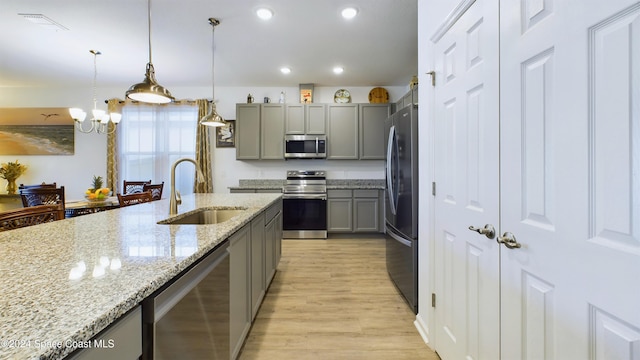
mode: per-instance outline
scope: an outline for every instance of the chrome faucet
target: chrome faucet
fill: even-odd
[[[175,170],[178,164],[182,162],[186,161],[190,162],[194,164],[196,168],[196,175],[198,183],[204,183],[204,176],[201,170],[198,166],[195,160],[188,158],[181,158],[174,162],[171,169],[171,180],[170,203],[170,215],[176,215],[178,212],[178,205],[182,203],[180,193],[175,188]]]

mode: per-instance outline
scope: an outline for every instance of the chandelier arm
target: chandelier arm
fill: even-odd
[[[84,133],[91,133],[94,129],[96,126],[94,125],[96,125],[94,120],[90,120],[91,124],[90,128],[87,130],[85,130],[83,126],[83,122],[77,121],[75,121],[76,129],[81,132]]]

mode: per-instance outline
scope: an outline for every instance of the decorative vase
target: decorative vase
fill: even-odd
[[[8,194],[15,194],[17,190],[16,179],[7,179],[7,183],[8,181],[6,188]]]

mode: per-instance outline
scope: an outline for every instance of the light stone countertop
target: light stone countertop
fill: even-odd
[[[327,179],[327,189],[374,189],[385,190],[385,179]],[[287,180],[263,179],[265,180],[257,179],[240,179],[238,186],[229,187],[230,190],[236,190],[251,189],[258,190],[281,189]]]
[[[201,194],[184,196],[178,217],[199,208],[216,207],[247,207],[246,213],[217,225],[161,225],[156,223],[169,217],[169,199],[122,208],[4,232],[0,232],[0,359],[61,359],[75,349],[67,345],[74,341],[87,341],[197,260],[221,243],[257,215],[279,199],[281,194]],[[87,270],[82,270],[81,262]],[[61,347],[53,346],[61,342]],[[105,272],[99,276],[100,269]]]

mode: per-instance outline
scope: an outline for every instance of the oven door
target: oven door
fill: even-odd
[[[327,198],[326,194],[283,194],[283,238],[327,238]]]

